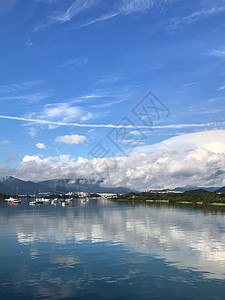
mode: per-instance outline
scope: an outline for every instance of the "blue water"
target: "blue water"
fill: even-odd
[[[80,200],[74,201],[68,206],[45,204],[33,206],[28,206],[28,200],[24,199],[21,205],[11,205],[3,201],[0,202],[0,299],[225,299],[225,214],[185,208],[172,207],[165,205],[144,205],[132,206],[127,203],[118,203],[105,200],[90,200],[84,203]]]

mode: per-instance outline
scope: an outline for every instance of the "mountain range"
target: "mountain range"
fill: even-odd
[[[11,176],[7,176],[0,179],[0,192],[4,193],[13,194],[23,194],[30,195],[28,194],[48,193],[46,192],[52,193],[56,193],[79,192],[104,193],[124,194],[133,191],[127,188],[121,187],[102,187],[101,185],[102,181],[98,181],[90,180],[79,178],[74,180],[68,179],[58,179],[39,182],[36,183],[31,181],[24,181],[20,179]]]
[[[68,179],[57,179],[38,182],[26,181],[11,176],[7,176],[0,179],[0,193],[17,194],[26,194],[24,195],[43,193],[56,193],[79,192],[102,193],[106,193],[125,194],[131,192],[137,192],[136,190],[132,190],[128,188],[122,187],[105,187],[101,186],[102,181],[97,181],[80,178],[74,180]],[[225,192],[225,187],[217,188],[219,187],[206,187],[208,188],[193,186],[187,186],[183,187],[177,187],[171,191],[183,192],[193,190],[203,189],[207,191],[214,192],[212,191],[221,192]]]

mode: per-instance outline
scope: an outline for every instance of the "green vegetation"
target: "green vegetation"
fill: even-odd
[[[0,200],[3,200],[10,197],[11,195],[12,197],[12,195],[1,193],[0,194]]]
[[[182,193],[167,193],[163,192],[153,193],[149,192],[139,193],[131,193],[123,195],[118,196],[118,198],[111,200],[126,201],[130,201],[134,202],[138,201],[153,202],[164,202],[184,204],[209,205],[208,204],[216,205],[225,204],[225,193],[207,192],[209,191],[201,190],[192,190],[194,191],[189,191]]]

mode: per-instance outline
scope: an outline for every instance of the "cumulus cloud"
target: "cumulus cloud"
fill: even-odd
[[[73,179],[80,178],[84,178],[98,180],[103,180],[103,185],[108,186],[122,186],[134,189],[141,190],[172,188],[179,186],[193,185],[200,186],[225,186],[225,138],[225,130],[220,130],[181,135],[167,140],[160,144],[167,146],[160,149],[159,144],[152,146],[155,152],[149,153],[137,152],[127,157],[96,158],[89,160],[86,158],[80,157],[76,160],[68,155],[63,155],[55,157],[40,158],[39,156],[25,156],[21,164],[13,170],[10,170],[13,175],[26,180],[37,180],[56,179],[64,177]],[[0,172],[5,173],[4,167]]]
[[[85,136],[78,135],[76,134],[72,135],[68,135],[60,136],[56,137],[55,141],[58,142],[64,143],[67,144],[79,144],[84,142],[88,140],[87,139]]]
[[[58,103],[56,104],[46,105],[43,111],[42,113],[41,111],[41,118],[45,120],[62,120],[62,122],[68,122],[74,120],[79,119],[82,114],[82,112],[80,108],[75,106],[71,106],[70,104],[66,103]]]
[[[176,136],[159,143],[147,146],[139,147],[135,151],[140,152],[148,153],[157,151],[161,150],[170,151],[175,151],[183,154],[188,151],[192,150],[196,150],[197,148],[202,147],[206,149],[215,153],[225,153],[225,130],[211,130],[209,131],[199,132],[180,135],[181,136]]]
[[[37,113],[31,113],[27,116],[29,120],[31,116],[33,120],[34,119],[35,119],[37,115],[40,120],[41,121],[37,123],[46,124],[48,124],[50,129],[53,129],[64,124],[71,124],[71,122],[78,121],[85,121],[91,119],[93,116],[90,112],[86,111],[84,111],[81,107],[75,106],[71,103],[67,103],[63,102],[64,103],[60,103],[48,104],[46,105],[43,110]]]
[[[46,147],[44,143],[42,143],[38,142],[37,144],[36,142],[36,147],[40,149],[45,149]]]

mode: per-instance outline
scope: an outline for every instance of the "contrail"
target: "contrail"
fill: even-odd
[[[191,128],[195,127],[199,128],[206,127],[210,127],[222,125],[224,126],[225,125],[225,121],[217,122],[202,123],[186,124],[179,124],[163,125],[153,126],[127,125],[117,124],[119,125],[111,124],[88,124],[72,123],[62,122],[50,121],[39,119],[28,118],[11,116],[4,115],[0,115],[0,119],[4,119],[20,121],[29,122],[40,124],[52,125],[63,126],[82,127],[91,128],[130,128],[135,129],[133,128],[144,129],[174,129]]]

